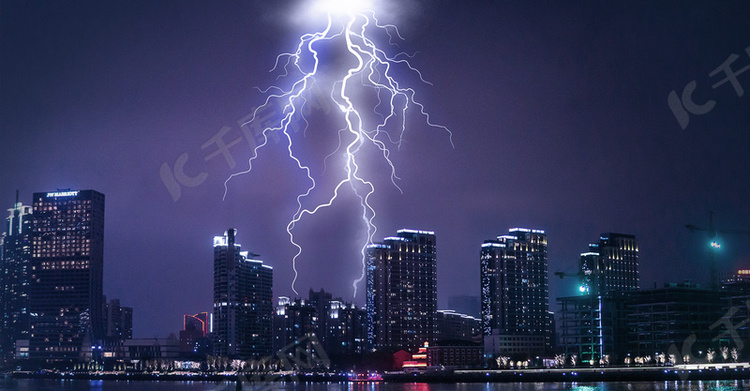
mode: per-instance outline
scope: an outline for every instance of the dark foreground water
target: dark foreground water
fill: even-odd
[[[596,391],[639,391],[662,390],[717,391],[750,390],[750,380],[727,381],[641,382],[577,383],[468,383],[446,384],[409,383],[401,384],[365,383],[313,383],[299,384],[267,383],[262,385],[245,383],[241,389],[233,382],[225,382],[155,381],[136,381],[40,380],[30,379],[4,380],[0,379],[0,390],[39,391],[169,391],[174,390],[197,391],[234,391],[239,390],[278,391],[322,391],[326,390],[343,391],[522,391],[553,390]]]

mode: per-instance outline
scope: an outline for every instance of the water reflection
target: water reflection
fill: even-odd
[[[649,391],[653,390],[670,391],[729,391],[750,389],[750,380],[730,380],[728,381],[691,381],[586,383],[569,382],[549,383],[466,383],[444,384],[408,383],[398,384],[376,383],[306,383],[300,384],[278,383],[265,384],[261,386],[257,384],[243,384],[242,390],[267,391],[435,391],[536,391],[544,390],[563,391]],[[20,379],[18,380],[0,380],[0,391],[56,391],[60,390],[69,391],[170,391],[174,390],[195,391],[234,391],[240,389],[235,382],[211,382],[187,381],[183,382],[117,381],[30,380]]]

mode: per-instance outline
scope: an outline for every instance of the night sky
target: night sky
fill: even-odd
[[[383,5],[381,21],[398,25],[405,40],[388,52],[406,51],[430,85],[407,73],[402,75],[432,115],[433,121],[451,128],[455,149],[446,132],[425,125],[417,116],[410,120],[403,146],[392,153],[403,195],[390,183],[387,167],[375,158],[368,167],[376,180],[377,241],[403,227],[437,232],[439,308],[445,308],[451,295],[479,295],[479,244],[516,227],[543,229],[548,233],[550,271],[574,271],[580,254],[604,232],[632,233],[639,239],[641,288],[689,279],[708,285],[708,249],[705,235],[688,231],[684,224],[707,225],[711,209],[719,228],[750,229],[750,5],[746,2],[594,2],[475,2],[409,1]],[[324,21],[299,15],[300,1],[207,2],[203,1],[0,1],[0,208],[11,208],[18,188],[23,203],[31,203],[32,193],[66,188],[98,190],[106,194],[104,294],[134,308],[135,337],[165,336],[182,328],[182,314],[211,310],[213,276],[212,238],[232,226],[238,230],[237,242],[274,267],[274,296],[291,295],[293,248],[284,229],[296,208],[295,196],[305,189],[304,176],[285,156],[286,144],[273,142],[259,154],[250,174],[232,179],[225,201],[223,181],[232,173],[246,169],[252,151],[244,141],[232,147],[233,168],[222,155],[205,160],[216,148],[201,146],[224,128],[227,142],[242,136],[238,123],[265,99],[259,91],[277,81],[270,71],[278,53],[293,49],[299,35],[319,29]],[[299,223],[295,232],[304,248],[297,288],[305,298],[309,288],[322,289],[364,305],[363,282],[355,299],[350,282],[359,275],[359,246],[364,230],[354,197],[345,193],[341,203]],[[315,170],[335,147],[330,137],[336,131],[321,120],[297,136]],[[750,266],[750,236],[725,235],[718,260],[722,272]],[[171,169],[183,153],[189,156],[183,170],[191,176],[204,173],[206,179],[195,187],[182,186],[176,198],[159,175],[163,165]],[[673,90],[678,100],[691,81],[697,85],[684,113],[690,120],[683,129],[667,100]],[[550,299],[575,292],[575,282],[550,276]],[[720,83],[727,75],[719,67],[733,60],[737,83]],[[333,50],[324,58],[337,61]]]

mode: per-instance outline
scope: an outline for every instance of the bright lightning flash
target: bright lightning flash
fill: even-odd
[[[390,168],[390,180],[398,190],[396,170],[390,156],[392,146],[401,146],[406,128],[406,113],[415,110],[429,126],[447,131],[452,145],[452,134],[447,127],[433,124],[423,105],[415,99],[415,90],[402,85],[394,75],[396,67],[413,73],[426,83],[419,71],[410,64],[408,55],[402,52],[391,56],[376,43],[376,38],[388,40],[387,49],[395,46],[394,39],[403,40],[396,26],[391,24],[380,24],[367,2],[351,0],[323,0],[316,4],[327,16],[327,26],[321,31],[305,34],[300,37],[295,51],[279,54],[272,70],[282,73],[277,80],[292,80],[285,86],[272,86],[262,91],[266,96],[264,103],[256,109],[244,126],[255,120],[259,112],[273,104],[282,108],[282,119],[263,130],[263,141],[257,145],[248,163],[248,169],[231,175],[225,182],[225,198],[228,190],[228,182],[234,177],[249,173],[260,149],[268,144],[269,136],[274,134],[285,141],[289,158],[305,173],[309,182],[307,189],[296,196],[297,208],[286,228],[291,243],[297,250],[292,260],[294,275],[292,290],[298,295],[295,285],[298,278],[297,262],[302,254],[302,246],[295,240],[294,227],[301,219],[333,204],[339,197],[343,187],[348,186],[359,200],[362,221],[367,230],[367,236],[360,249],[361,261],[361,275],[352,282],[355,297],[358,284],[365,278],[366,252],[377,230],[374,221],[376,214],[369,201],[375,190],[372,180],[361,169],[363,150],[374,148]],[[311,205],[308,198],[316,189],[316,182],[308,165],[304,163],[296,152],[292,128],[296,120],[308,125],[304,112],[312,85],[325,77],[332,81],[329,98],[342,115],[342,128],[338,130],[339,145],[328,157],[340,153],[345,161],[338,181],[325,202]],[[338,48],[350,65],[339,71],[332,70],[333,59],[322,57]],[[367,105],[360,97],[368,92],[375,96],[376,103]]]

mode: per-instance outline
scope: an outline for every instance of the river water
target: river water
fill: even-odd
[[[641,391],[662,390],[717,391],[750,390],[750,380],[725,381],[691,381],[649,382],[566,383],[560,382],[538,383],[466,383],[444,384],[408,383],[401,384],[371,383],[313,383],[293,384],[277,383],[255,384],[245,383],[241,389],[233,382],[152,381],[113,381],[13,379],[9,380],[0,380],[0,390],[39,391],[167,391],[175,390],[194,391],[234,391],[238,390],[277,391],[430,391],[528,391],[554,390],[591,391]]]

